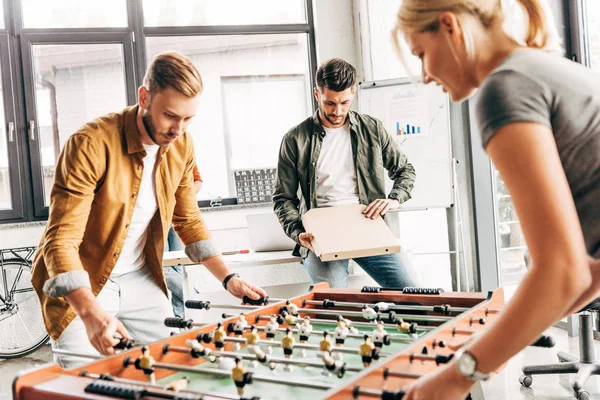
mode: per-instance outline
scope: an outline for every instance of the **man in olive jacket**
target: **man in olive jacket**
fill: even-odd
[[[415,178],[415,170],[392,137],[385,130],[381,122],[367,115],[363,115],[349,110],[356,91],[356,69],[344,60],[333,58],[318,67],[314,92],[319,108],[316,113],[289,131],[282,140],[278,163],[276,188],[273,196],[275,212],[287,235],[299,244],[293,254],[303,256],[303,262],[313,282],[328,282],[331,287],[346,287],[348,274],[348,260],[323,262],[313,253],[311,244],[312,233],[305,231],[301,218],[307,209],[352,204],[366,204],[365,215],[372,218],[398,208],[400,204],[409,199]],[[379,285],[390,287],[418,286],[417,274],[411,265],[402,262],[398,254],[389,254],[354,259]],[[394,182],[391,192],[387,196],[385,190],[384,167]],[[298,199],[298,187],[302,195]]]

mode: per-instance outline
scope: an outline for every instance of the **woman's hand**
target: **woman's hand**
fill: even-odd
[[[469,394],[470,390],[474,383],[470,381],[465,377],[459,374],[452,362],[420,378],[409,387],[403,400],[465,400]]]

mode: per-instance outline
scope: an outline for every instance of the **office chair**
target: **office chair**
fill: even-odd
[[[596,299],[581,310],[579,314],[579,340],[580,356],[579,358],[563,351],[557,353],[560,362],[555,364],[525,366],[522,368],[523,374],[519,378],[519,382],[525,387],[531,387],[533,380],[532,375],[576,373],[576,377],[572,384],[574,395],[577,400],[588,400],[592,398],[589,393],[582,388],[589,377],[593,375],[600,375],[600,361],[597,360],[594,345],[594,338],[592,316],[592,311],[600,311],[600,299]],[[525,259],[527,266],[529,263],[529,255],[526,251]]]

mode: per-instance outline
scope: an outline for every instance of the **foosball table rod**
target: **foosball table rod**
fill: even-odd
[[[333,320],[324,319],[310,318],[311,323],[333,324],[337,324],[337,321]],[[356,326],[365,327],[370,327],[375,328],[377,325],[372,322],[369,323],[365,322],[358,322],[352,321],[352,325]],[[258,314],[255,318],[255,322],[262,321],[266,321],[270,320],[270,316],[265,316]],[[419,326],[419,329],[426,331],[434,330],[439,327]],[[223,313],[221,318],[227,318],[236,317],[237,315],[233,314]],[[390,329],[397,329],[396,325],[390,324],[384,324],[384,327]],[[297,317],[297,323],[303,322],[304,318],[302,317]]]
[[[305,300],[302,301],[303,308],[306,305],[319,305],[325,308],[339,307],[364,309],[365,308],[372,308],[377,312],[384,311],[421,311],[438,313],[445,315],[449,315],[452,313],[461,313],[469,310],[469,308],[461,307],[453,307],[447,304],[430,306],[412,305],[404,305],[386,302],[370,303],[345,302],[343,301],[334,301],[327,299],[321,301],[315,300]]]
[[[274,363],[274,364],[291,365],[305,367],[323,368],[324,364],[302,360],[273,357],[267,355],[265,360],[261,361],[257,355],[237,352],[214,351],[210,354],[216,357],[237,358],[250,361],[256,361],[267,364]],[[163,348],[163,354],[166,354],[171,351],[180,353],[189,354],[191,355],[192,349],[184,347],[171,346],[167,344]],[[348,372],[358,372],[362,371],[362,368],[354,367],[344,367],[344,370]],[[358,355],[358,350],[355,351]],[[296,348],[297,344],[293,347]]]
[[[303,381],[299,381],[286,378],[280,378],[249,373],[252,381],[271,383],[292,386],[296,386],[313,389],[328,390],[334,387],[334,384],[321,383],[307,380]],[[185,372],[195,374],[199,374],[230,378],[232,374],[231,371],[229,371],[211,368],[191,367],[175,364],[159,362],[155,362],[152,367],[155,369],[162,369],[180,372]],[[135,361],[130,357],[126,357],[123,363],[123,367],[135,366]]]
[[[331,348],[331,353],[336,352],[347,354],[358,354],[358,349],[354,349],[345,347],[339,347],[335,346]],[[320,351],[320,347],[317,345],[316,345],[298,343],[294,344],[294,349],[302,349]],[[281,347],[281,343],[276,341],[263,340],[259,340],[256,344],[267,345],[274,347]],[[232,337],[226,337],[224,341],[228,342],[244,344],[246,343],[246,339],[242,338]],[[386,352],[379,352],[379,357],[387,357],[391,355],[390,353]]]
[[[192,398],[201,399],[205,396],[228,400],[260,400],[260,397],[254,397],[248,398],[230,394],[213,392],[194,391],[182,390],[174,392],[157,384],[116,377],[108,374],[94,374],[86,371],[82,371],[79,376],[101,381],[119,383],[129,385],[134,385],[142,387],[157,389],[169,390],[168,392],[162,392],[157,396],[151,392],[147,392],[145,395],[163,398],[169,398],[168,395],[175,396],[171,398],[179,398],[181,399],[188,398],[184,395],[197,396]]]

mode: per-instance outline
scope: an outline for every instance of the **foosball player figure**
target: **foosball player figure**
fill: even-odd
[[[135,362],[135,367],[142,370],[147,377],[148,382],[152,384],[156,384],[154,369],[155,360],[150,353],[147,346],[143,346],[141,350],[142,350],[142,354]]]
[[[299,312],[298,311],[298,306],[290,301],[291,300],[287,300],[285,304],[285,308],[289,314],[293,315],[294,316],[298,316]]]
[[[378,315],[377,311],[371,307],[366,304],[364,304],[362,308],[362,316],[369,321],[371,321],[377,319]]]
[[[236,337],[241,338],[248,324],[244,313],[240,313],[238,320],[234,323],[233,328],[234,333]],[[241,347],[239,343],[234,344],[235,351],[239,351]]]
[[[373,332],[372,335],[373,344],[378,348],[382,348],[384,343],[389,338],[387,332],[384,328],[384,322],[380,320],[377,321],[377,326]]]
[[[330,356],[333,345],[331,341],[329,332],[325,331],[323,333],[323,338],[320,342],[319,346],[320,352],[329,354]]]
[[[168,390],[177,392],[185,390],[187,390],[188,386],[190,382],[189,378],[186,377],[188,376],[185,376],[181,378],[173,381],[169,383],[165,386],[165,389]]]
[[[212,349],[204,347],[198,340],[187,340],[186,343],[191,348],[190,355],[195,358],[199,358],[201,357],[209,361],[214,362],[215,357],[210,355]]]
[[[279,328],[279,322],[278,324],[276,315],[271,315],[270,318],[269,322],[265,325],[266,339],[269,340],[273,340]],[[265,351],[269,354],[272,354],[272,347],[268,344]]]
[[[290,359],[292,358],[295,341],[294,337],[292,335],[292,330],[288,328],[284,337],[282,338],[281,345],[283,349],[284,355],[285,358]],[[293,367],[289,364],[285,364],[284,370],[291,372]]]
[[[215,350],[219,350],[223,349],[225,341],[225,338],[227,335],[226,331],[225,331],[221,322],[219,322],[213,334],[213,340],[215,344]]]
[[[281,316],[283,320],[287,325],[292,326],[292,327],[296,325],[298,318],[290,313],[284,310],[281,312]]]
[[[338,315],[337,320],[340,321],[344,321],[346,326],[351,333],[354,334],[358,334],[358,330],[353,326],[352,325],[352,321],[346,318],[341,315]]]
[[[310,318],[305,316],[302,322],[302,323],[298,325],[299,337],[299,341],[301,344],[305,344],[309,339],[309,337],[313,329],[313,328],[310,322]],[[306,352],[303,348],[300,351],[300,356],[302,357],[306,357]]]
[[[257,360],[262,362],[266,362],[266,356],[264,352],[260,348],[258,345],[260,338],[257,327],[254,325],[252,325],[249,332],[246,337],[246,341],[248,352],[257,356]],[[251,364],[253,368],[257,368],[257,361],[252,361]]]
[[[396,327],[398,331],[402,333],[406,333],[411,335],[415,335],[417,332],[418,325],[415,323],[410,323],[406,322],[401,318],[400,318],[396,320]]]
[[[325,369],[322,371],[322,375],[329,376],[334,373],[340,378],[342,378],[345,372],[345,363],[338,361],[336,362],[332,356],[326,352],[322,352],[321,356],[323,360]]]
[[[251,373],[247,373],[243,366],[243,361],[239,358],[235,358],[235,365],[232,369],[232,378],[234,381],[239,396],[243,396],[245,389],[245,385],[252,382],[252,377]]]
[[[362,360],[364,367],[368,367],[371,363],[373,359],[373,355],[376,353],[376,348],[368,335],[364,335],[364,342],[360,345],[359,350]]]
[[[334,331],[334,335],[335,339],[336,347],[343,347],[346,338],[349,333],[349,329],[347,328],[346,323],[344,319],[340,319],[337,323],[338,325]],[[342,352],[337,352],[332,356],[336,359],[342,359]]]

